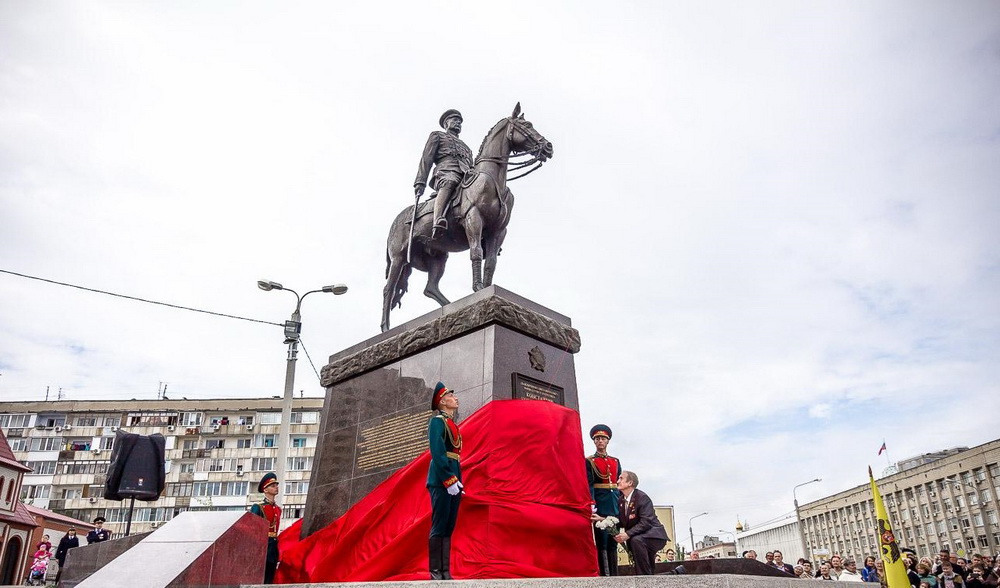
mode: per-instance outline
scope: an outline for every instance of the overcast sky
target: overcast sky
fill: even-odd
[[[696,513],[695,536],[733,529],[738,517],[757,525],[792,511],[792,486],[819,477],[797,494],[805,503],[865,482],[867,466],[886,467],[876,453],[885,438],[891,459],[996,439],[1000,368],[1000,6],[997,2],[616,2],[477,3],[45,2],[0,2],[0,269],[186,306],[275,322],[285,321],[295,305],[291,294],[257,290],[262,277],[302,291],[337,282],[350,285],[346,296],[311,295],[303,306],[303,341],[318,369],[330,354],[378,333],[387,230],[396,213],[411,202],[413,179],[424,141],[445,108],[459,108],[465,116],[463,138],[475,150],[488,129],[520,101],[526,116],[555,147],[555,157],[538,172],[512,185],[517,200],[495,283],[572,317],[584,341],[576,362],[583,427],[604,421],[616,431],[610,447],[658,504],[675,504],[679,539]],[[272,396],[282,392],[285,352],[279,327],[144,304],[0,273],[0,400],[39,400],[61,388],[68,399],[155,398],[162,381],[173,398]],[[472,291],[468,254],[454,254],[441,288],[453,301]],[[420,294],[426,277],[415,273],[395,324],[433,310],[437,304]],[[304,354],[300,354],[296,390],[323,394]]]

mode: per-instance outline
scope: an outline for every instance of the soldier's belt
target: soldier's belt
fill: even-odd
[[[446,457],[460,461],[460,456],[458,453],[450,452],[446,452]]]
[[[616,484],[606,483],[597,483],[592,486],[596,489],[616,489],[617,485]]]
[[[277,538],[278,534],[279,533],[273,532],[269,532],[268,535],[269,538]]]

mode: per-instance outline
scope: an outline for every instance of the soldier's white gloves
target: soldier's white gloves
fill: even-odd
[[[461,490],[462,486],[461,482],[457,482],[446,489],[449,495],[455,496],[459,494]]]

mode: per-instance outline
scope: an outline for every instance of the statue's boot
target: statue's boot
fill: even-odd
[[[448,222],[446,218],[442,217],[437,219],[433,227],[432,232],[432,239],[436,239],[446,233],[448,228]]]
[[[442,565],[443,579],[448,580],[452,580],[453,578],[450,572],[450,548],[451,538],[447,537],[442,539]]]
[[[434,200],[434,224],[431,237],[433,239],[438,238],[446,232],[448,228],[448,221],[445,214],[445,210],[454,190],[453,186],[449,183],[440,188]]]
[[[439,537],[430,537],[428,543],[429,562],[430,580],[444,580],[442,564],[442,550],[443,538]]]

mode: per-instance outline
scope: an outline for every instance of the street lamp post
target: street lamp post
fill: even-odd
[[[738,545],[736,540],[735,533],[728,531],[724,530],[720,530],[716,532],[723,533],[724,533],[728,534],[732,536],[734,545],[734,549],[739,553],[738,549]]]
[[[806,529],[801,520],[797,498],[795,493],[798,487],[821,481],[822,479],[818,478],[796,485],[793,489],[793,501],[795,510],[796,520],[800,527],[799,531],[802,553],[802,557],[807,558],[811,561],[813,560],[812,554],[807,548],[805,533]]]
[[[704,516],[708,514],[707,512],[703,512],[690,518],[689,521],[689,531],[691,543],[691,548],[692,554],[695,550],[695,545],[693,533],[693,520],[701,516]]]
[[[290,441],[290,430],[295,371],[298,343],[301,330],[301,317],[300,310],[303,299],[310,294],[318,292],[331,293],[338,295],[344,294],[348,289],[347,285],[339,284],[324,287],[320,289],[308,291],[300,296],[296,291],[285,287],[276,282],[260,280],[256,283],[260,289],[265,291],[278,290],[285,290],[296,296],[296,306],[289,320],[284,324],[285,341],[288,345],[282,414],[279,432],[276,474],[283,491],[286,483],[287,469],[288,448]]]

